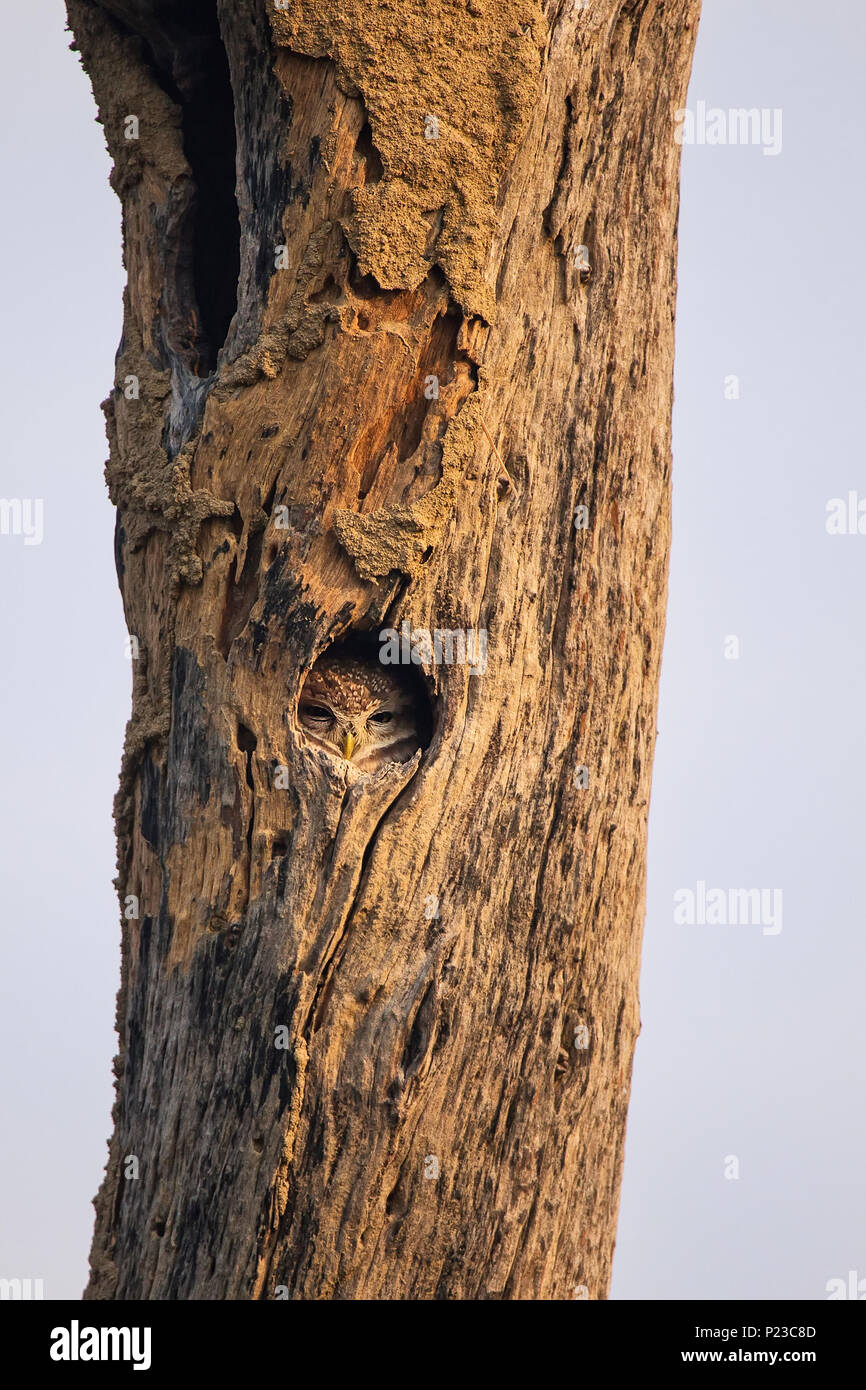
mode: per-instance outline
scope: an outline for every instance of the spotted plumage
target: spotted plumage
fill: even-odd
[[[368,773],[385,763],[407,761],[420,746],[414,701],[410,690],[396,676],[376,662],[349,656],[328,656],[317,662],[305,680],[298,705],[298,721],[306,737],[317,746]]]

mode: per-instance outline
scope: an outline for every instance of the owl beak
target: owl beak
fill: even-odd
[[[356,739],[354,735],[351,731],[346,731],[344,735],[343,750],[343,758],[348,761],[351,760],[352,755],[356,745]]]

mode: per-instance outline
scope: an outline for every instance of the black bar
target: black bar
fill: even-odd
[[[866,1321],[861,1303],[772,1301],[690,1302],[634,1301],[502,1304],[499,1300],[481,1304],[408,1302],[246,1302],[216,1303],[28,1301],[0,1302],[0,1329],[7,1364],[19,1359],[24,1372],[47,1373],[52,1381],[133,1375],[134,1383],[177,1373],[214,1373],[222,1382],[236,1369],[253,1385],[264,1375],[282,1372],[288,1386],[310,1377],[329,1384],[341,1364],[354,1379],[396,1375],[402,1382],[464,1372],[480,1359],[487,1374],[500,1363],[511,1376],[518,1376],[521,1362],[534,1366],[533,1382],[547,1372],[578,1382],[592,1365],[616,1381],[622,1371],[699,1374],[713,1364],[729,1372],[801,1367],[826,1379],[860,1364]],[[420,1361],[399,1352],[402,1338],[430,1335]],[[103,1338],[101,1329],[118,1329]],[[93,1350],[106,1359],[89,1359]]]

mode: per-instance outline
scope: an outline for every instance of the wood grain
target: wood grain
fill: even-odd
[[[592,0],[588,6],[511,0],[373,7],[305,1],[276,19],[252,0],[219,6],[236,116],[240,262],[237,313],[209,376],[189,260],[197,176],[185,153],[184,104],[202,41],[169,29],[146,0],[68,0],[71,25],[95,93],[122,200],[128,288],[115,388],[107,401],[110,494],[118,509],[118,569],[128,625],[141,644],[117,807],[119,895],[142,905],[123,926],[115,1127],[97,1209],[88,1298],[559,1299],[606,1297],[613,1251],[638,1003],[647,819],[669,551],[670,427],[679,159],[672,112],[684,104],[699,0]],[[415,628],[486,630],[486,673],[456,664],[426,667],[435,731],[426,753],[368,778],[303,743],[294,707],[305,672],[337,636],[408,622]],[[421,174],[416,115],[440,106],[435,168]],[[527,76],[503,93],[503,59],[519,51]],[[394,16],[403,13],[406,62],[394,68]],[[127,113],[140,115],[139,140],[124,140]]]

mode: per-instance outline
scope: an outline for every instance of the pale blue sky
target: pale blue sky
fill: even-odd
[[[613,1294],[616,1298],[824,1298],[827,1280],[866,1270],[866,1173],[863,871],[866,673],[862,616],[866,536],[828,537],[824,524],[827,499],[866,489],[862,418],[866,292],[860,260],[864,218],[862,71],[866,18],[853,0],[705,0],[689,106],[782,108],[782,153],[766,158],[759,147],[693,145],[684,149],[674,448],[674,546],[652,809],[642,1006]],[[0,130],[8,201],[0,266],[7,327],[0,344],[4,431],[0,496],[45,499],[44,544],[0,535],[3,767],[0,977],[0,1276],[44,1278],[48,1297],[78,1296],[85,1282],[93,1209],[108,1137],[119,942],[111,813],[131,683],[112,555],[113,516],[101,477],[106,448],[99,402],[108,392],[121,321],[120,218],[88,86],[67,46],[61,0],[47,0],[5,16]],[[713,887],[783,889],[784,930],[765,936],[759,926],[674,926],[673,893],[702,881]],[[725,377],[739,376],[740,399],[725,400]],[[724,640],[739,637],[740,660],[725,660]],[[740,1179],[724,1178],[727,1157],[739,1159]]]

